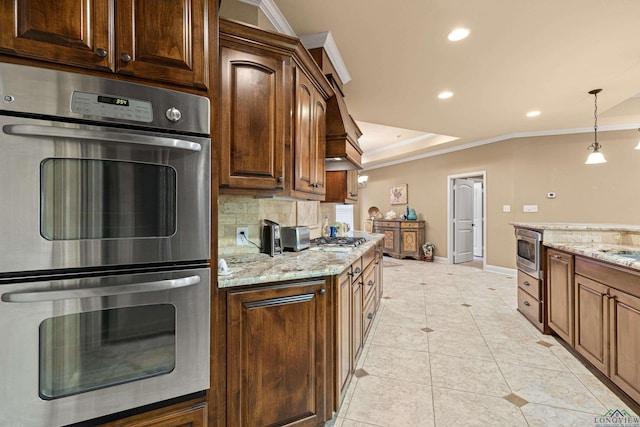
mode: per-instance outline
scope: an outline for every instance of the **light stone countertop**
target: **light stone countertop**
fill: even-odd
[[[353,237],[365,237],[368,241],[353,249],[343,252],[312,250],[307,249],[299,252],[292,252],[286,251],[281,255],[272,257],[264,253],[228,256],[224,258],[232,273],[227,276],[218,275],[218,288],[224,288],[273,282],[322,277],[340,274],[354,262],[363,255],[379,241],[383,239],[384,235],[354,231]]]
[[[512,222],[513,227],[541,230],[543,235],[542,242],[544,246],[596,259],[635,270],[640,271],[640,260],[620,255],[619,252],[628,252],[640,254],[640,225],[634,225],[595,223],[536,223]]]

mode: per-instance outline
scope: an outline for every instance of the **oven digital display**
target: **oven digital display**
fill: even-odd
[[[153,123],[153,106],[149,101],[104,94],[100,94],[77,91],[74,91],[71,98],[71,111],[86,116],[90,116],[114,119],[118,121],[123,120],[128,120],[138,122],[149,123]]]
[[[124,106],[129,106],[129,100],[122,98],[111,97],[105,96],[98,96],[97,98],[98,102],[109,104],[119,105]]]

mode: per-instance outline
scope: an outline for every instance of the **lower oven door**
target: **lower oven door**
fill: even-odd
[[[209,389],[209,317],[210,271],[207,267],[177,271],[91,277],[20,283],[0,284],[0,379],[0,426],[25,426],[64,425],[94,418]]]

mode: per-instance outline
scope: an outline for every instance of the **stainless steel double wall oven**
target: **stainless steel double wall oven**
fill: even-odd
[[[0,63],[0,345],[0,425],[17,426],[66,425],[200,392],[209,388],[210,202],[210,114],[208,98],[174,91],[86,75]]]

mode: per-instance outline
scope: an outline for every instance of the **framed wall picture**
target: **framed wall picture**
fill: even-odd
[[[407,184],[400,184],[402,185],[397,185],[390,187],[390,205],[408,204],[407,188]]]

